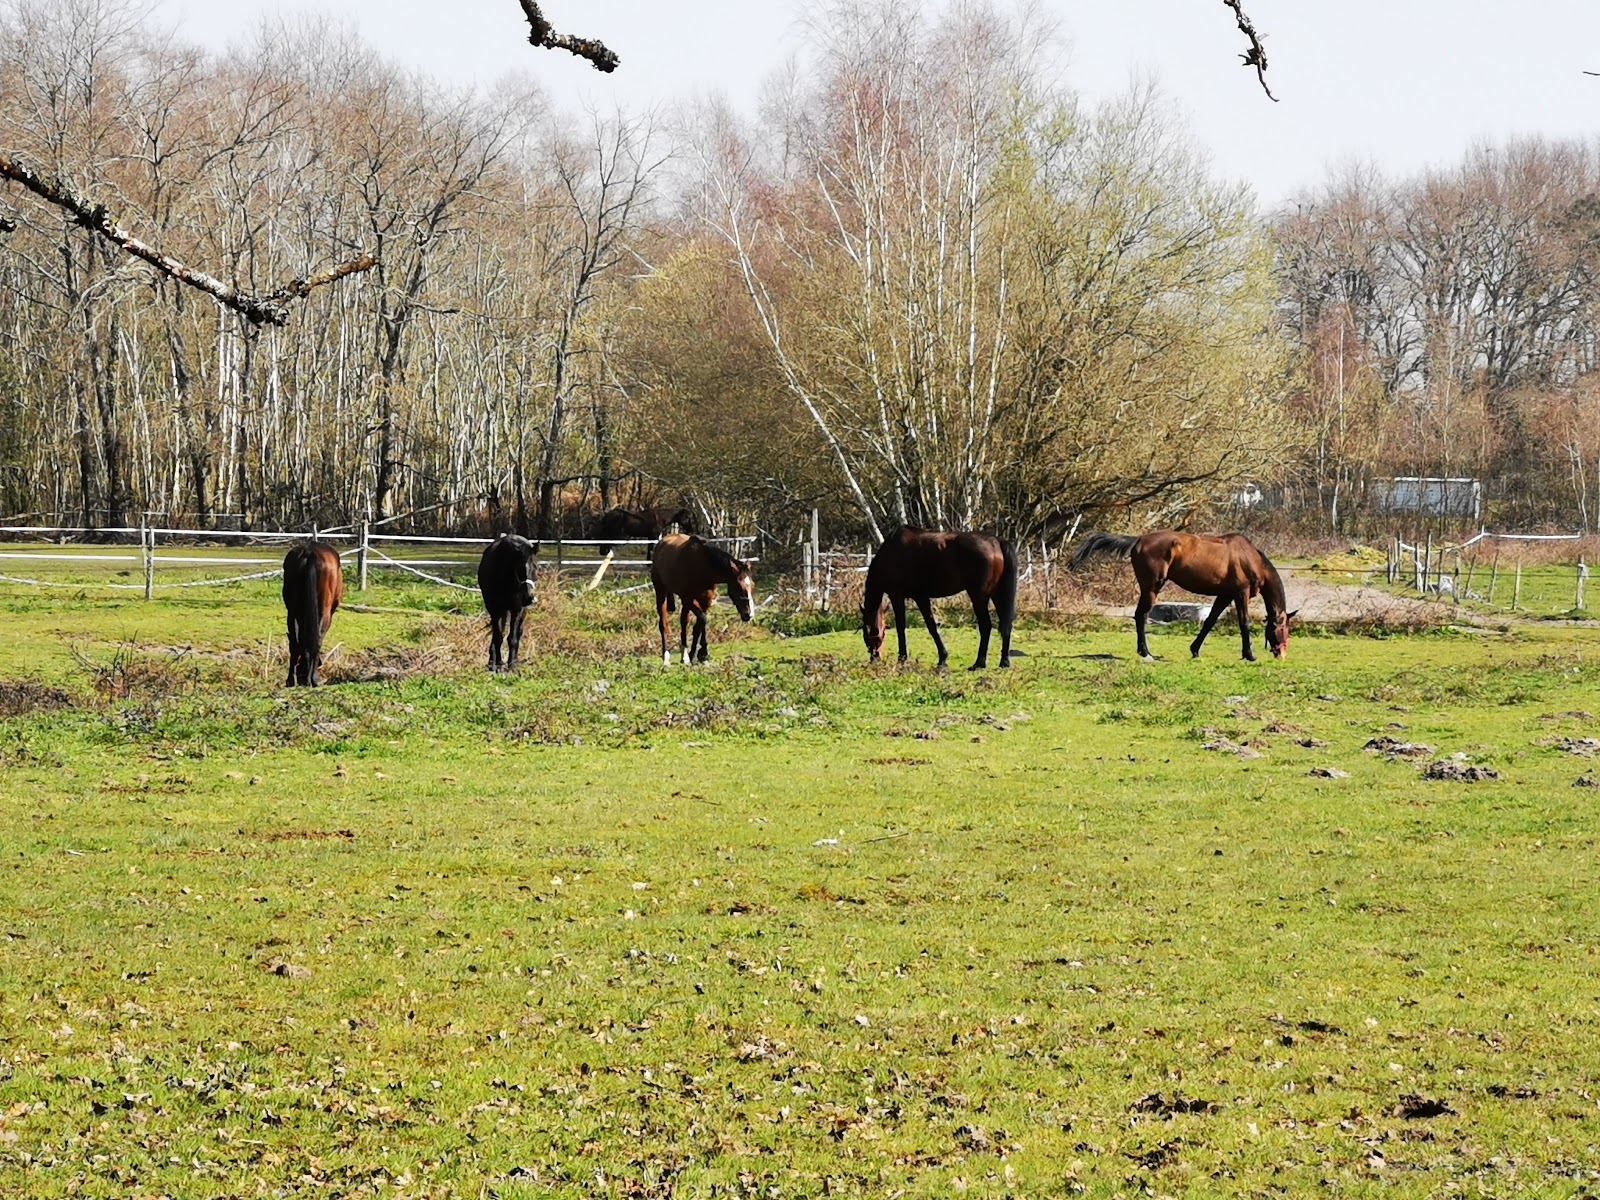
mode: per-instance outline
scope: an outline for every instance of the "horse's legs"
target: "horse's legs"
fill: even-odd
[[[1251,645],[1251,637],[1248,606],[1249,602],[1249,593],[1245,591],[1240,593],[1234,601],[1237,611],[1241,631],[1243,659],[1247,661],[1255,661]]]
[[[973,604],[975,616],[980,634],[980,642],[976,662],[969,670],[985,669],[987,665],[987,657],[992,625],[988,599],[976,591],[969,594]]]
[[[289,655],[288,672],[285,687],[295,687],[298,683],[297,670],[299,662],[299,644],[297,634],[297,624],[295,619],[291,614],[287,619],[288,657]]]
[[[941,638],[931,605],[931,599],[927,597],[917,597],[916,603],[924,621],[925,625],[935,644],[938,652],[937,669],[945,669],[947,665],[947,649]]]
[[[502,666],[503,615],[497,611],[490,612],[491,633],[488,663],[488,671],[493,672],[498,672]]]
[[[667,616],[669,609],[669,595],[657,586],[656,599],[658,618],[658,625],[662,650],[663,663],[670,666],[671,660],[670,652],[668,648],[668,625]]]
[[[1001,655],[999,664],[1001,668],[1010,668],[1010,646],[1014,613],[1005,611],[1003,605],[997,604],[996,609],[997,621],[1001,637]]]
[[[1224,594],[1218,597],[1191,646],[1191,657],[1198,657],[1203,643],[1222,614],[1232,601],[1231,597]]]
[[[507,617],[508,631],[508,647],[509,651],[506,663],[506,670],[514,670],[516,666],[523,632],[525,613],[525,608],[519,605],[511,610]]]
[[[703,664],[709,661],[707,634],[707,612],[703,609],[699,609],[696,614],[696,622],[694,636],[699,649],[694,656],[696,661]]]
[[[1140,658],[1146,661],[1153,661],[1153,657],[1148,650],[1146,627],[1147,616],[1154,604],[1160,587],[1147,587],[1142,588],[1139,601],[1134,614],[1136,625],[1137,651]]]
[[[905,598],[902,594],[890,597],[895,618],[898,641],[898,661],[902,663],[906,661],[908,657],[906,637],[906,609]]]
[[[690,603],[685,600],[680,605],[680,654],[684,665],[688,665],[692,662],[691,648],[689,641],[688,623],[690,615]]]

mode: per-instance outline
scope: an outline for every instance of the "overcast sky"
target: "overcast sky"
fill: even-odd
[[[1332,164],[1371,160],[1393,176],[1455,162],[1472,142],[1535,134],[1558,139],[1600,134],[1600,78],[1582,74],[1600,68],[1600,0],[1246,0],[1245,9],[1265,38],[1270,60],[1268,80],[1281,103],[1271,103],[1237,57],[1244,43],[1221,0],[1040,0],[1059,22],[1063,38],[1062,77],[1090,99],[1116,94],[1135,77],[1154,77],[1183,112],[1222,176],[1251,182],[1264,206],[1273,207],[1323,180]],[[544,0],[543,12],[559,31],[600,38],[622,58],[615,76],[603,76],[566,52],[533,50],[517,0],[157,0],[156,15],[196,42],[219,49],[249,33],[266,13],[312,11],[350,22],[383,54],[449,82],[487,84],[509,71],[525,71],[544,83],[556,98],[608,108],[662,105],[700,91],[721,91],[739,107],[752,108],[762,80],[795,46],[794,3],[777,0]]]

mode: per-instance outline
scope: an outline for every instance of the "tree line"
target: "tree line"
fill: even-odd
[[[1535,144],[1477,152],[1454,171],[1398,185],[1350,172],[1284,216],[1263,220],[1247,190],[1217,179],[1158,93],[1141,87],[1100,108],[1082,104],[1051,63],[1052,34],[1029,9],[844,0],[820,6],[802,59],[773,79],[753,117],[711,100],[656,114],[570,115],[526,80],[459,92],[385,62],[348,30],[313,21],[277,21],[228,55],[210,55],[151,25],[125,0],[0,1],[0,152],[98,201],[148,243],[261,295],[344,262],[374,264],[306,295],[284,326],[255,322],[122,253],[72,215],[12,187],[0,189],[0,516],[122,526],[151,511],[175,519],[293,528],[425,511],[430,525],[551,535],[617,503],[690,502],[712,523],[790,536],[816,507],[835,532],[878,537],[901,522],[1055,536],[1082,519],[1127,525],[1209,519],[1249,482],[1275,486],[1306,521],[1345,531],[1370,520],[1374,482],[1391,474],[1500,474],[1526,520],[1591,520],[1600,473],[1589,417],[1596,201],[1589,149]]]

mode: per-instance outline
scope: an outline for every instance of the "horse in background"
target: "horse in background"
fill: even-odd
[[[1000,668],[1009,668],[1019,571],[1012,547],[996,536],[980,532],[946,533],[903,527],[892,533],[874,555],[867,571],[861,615],[864,641],[871,660],[878,660],[887,632],[882,608],[886,598],[894,609],[900,662],[906,661],[906,599],[914,600],[938,651],[938,668],[946,668],[948,655],[931,608],[931,600],[966,592],[971,600],[981,638],[977,658],[970,670],[986,669],[991,630],[990,603],[1001,634]]]
[[[515,534],[503,533],[483,551],[478,568],[478,584],[491,625],[488,668],[491,672],[515,670],[522,638],[525,610],[535,601],[535,587],[532,570],[532,561],[539,551],[539,544]],[[508,655],[502,660],[502,641],[507,645]]]
[[[675,598],[680,604],[680,648],[684,665],[707,662],[706,613],[715,601],[717,587],[723,586],[743,621],[751,621],[755,605],[751,563],[736,558],[700,537],[681,533],[663,535],[651,552],[651,581],[654,589],[664,665],[672,663],[667,641],[667,615],[674,610]],[[688,633],[688,620],[692,613],[696,621],[692,641]]]
[[[1075,570],[1096,556],[1128,554],[1141,592],[1135,612],[1138,656],[1150,662],[1146,635],[1146,619],[1161,589],[1170,581],[1193,593],[1217,598],[1190,648],[1192,657],[1198,657],[1204,640],[1230,603],[1236,608],[1242,639],[1242,657],[1253,662],[1248,601],[1260,594],[1266,609],[1265,632],[1270,652],[1278,659],[1286,657],[1289,632],[1288,621],[1296,614],[1286,609],[1285,589],[1278,571],[1260,550],[1242,534],[1200,535],[1171,530],[1156,530],[1137,536],[1094,532],[1087,534],[1072,556],[1070,566]]]
[[[336,548],[325,542],[313,540],[297,544],[290,549],[284,560],[282,596],[286,608],[289,649],[289,669],[285,686],[319,686],[323,639],[330,627],[333,614],[343,598],[344,584],[341,563]]]
[[[682,534],[696,534],[692,513],[685,507],[676,508],[656,507],[633,510],[615,507],[603,514],[596,528],[597,539],[630,539],[657,538],[676,525]],[[597,548],[602,556],[611,553],[614,547],[610,544],[601,544]]]

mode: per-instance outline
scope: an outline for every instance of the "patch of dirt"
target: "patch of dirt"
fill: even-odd
[[[1153,1114],[1168,1117],[1178,1114],[1190,1114],[1209,1115],[1220,1111],[1221,1105],[1211,1101],[1187,1096],[1181,1092],[1175,1092],[1169,1099],[1159,1092],[1147,1094],[1130,1105],[1130,1112]]]
[[[333,830],[301,829],[265,831],[252,832],[244,830],[239,831],[240,835],[268,842],[278,842],[302,840],[309,841],[339,839],[354,841],[356,836],[353,831],[347,829]]]
[[[1448,1115],[1457,1115],[1456,1111],[1444,1100],[1427,1098],[1417,1093],[1406,1093],[1401,1096],[1399,1102],[1391,1111],[1391,1115],[1404,1119],[1424,1119]]]
[[[1421,779],[1433,781],[1478,782],[1497,780],[1501,778],[1500,773],[1492,768],[1468,764],[1455,760],[1446,759],[1433,762],[1424,769],[1421,775]]]
[[[22,716],[30,713],[56,710],[74,706],[74,701],[68,693],[60,689],[46,686],[30,680],[0,680],[0,719]]]
[[[1435,752],[1433,747],[1420,743],[1403,742],[1388,735],[1381,735],[1368,741],[1363,747],[1366,752],[1381,754],[1390,759],[1403,758],[1413,759],[1431,757]]]

